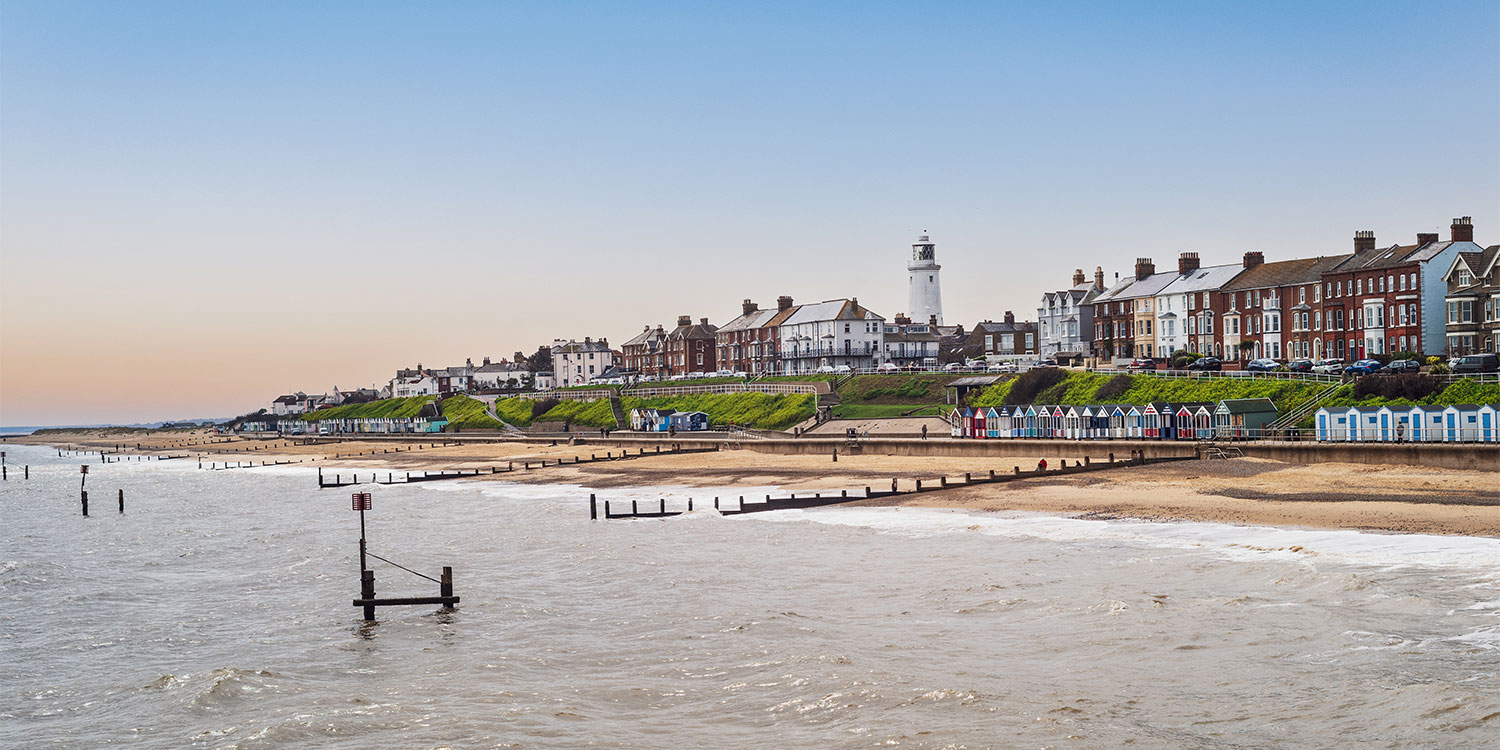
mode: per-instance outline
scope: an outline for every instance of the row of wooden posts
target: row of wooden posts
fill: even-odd
[[[916,479],[914,489],[899,490],[898,479],[892,478],[889,492],[868,486],[860,490],[842,490],[836,495],[819,492],[799,497],[795,492],[781,499],[767,494],[763,500],[746,500],[744,496],[737,496],[732,507],[715,496],[712,501],[713,508],[724,515],[826,506],[859,500],[893,497],[960,487],[1048,476],[1055,476],[1174,461],[1195,460],[1196,456],[1145,458],[1143,452],[1133,450],[1129,459],[1117,461],[1113,453],[1109,454],[1107,462],[1094,463],[1086,457],[1070,466],[1064,458],[1056,469],[1023,470],[1017,465],[1010,474],[989,469],[987,474],[964,473],[961,480],[940,477],[924,486],[923,479]],[[630,500],[630,510],[615,511],[610,500],[604,501],[603,519],[658,518],[681,515],[695,510],[694,498],[687,498],[685,507],[668,511],[665,498],[660,498],[653,509],[649,504],[643,509],[639,500]],[[597,495],[589,494],[590,520],[598,520],[600,515]]]
[[[352,473],[349,480],[344,480],[341,473],[335,474],[332,481],[325,480],[321,467],[318,473],[318,488],[345,487],[368,483],[383,484],[387,485],[472,477],[487,474],[491,475],[561,466],[568,466],[598,462],[626,460],[650,456],[718,452],[720,447],[684,448],[678,443],[665,452],[659,444],[650,451],[642,447],[633,454],[626,448],[617,455],[611,450],[601,457],[592,452],[587,459],[577,455],[573,458],[547,459],[521,461],[522,466],[518,468],[515,461],[509,461],[506,467],[492,466],[487,468],[441,470],[435,473],[424,470],[419,476],[406,471],[402,481],[395,481],[394,472],[388,472],[387,481],[378,480],[378,472],[370,472],[368,481],[361,481],[359,472]]]

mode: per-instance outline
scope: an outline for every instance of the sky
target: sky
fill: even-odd
[[[1481,244],[1500,242],[1500,4],[1488,2],[1037,3],[110,2],[7,0],[0,6],[0,425],[126,422],[244,414],[280,395],[383,384],[398,366],[449,366],[588,335],[617,345],[644,328],[688,315],[721,324],[739,314],[741,299],[817,301],[851,296],[888,318],[906,310],[906,259],[919,232],[937,241],[947,323],[1034,316],[1042,292],[1069,285],[1074,268],[1128,274],[1138,256],[1169,267],[1181,251],[1197,251],[1208,266],[1262,250],[1268,261],[1349,251],[1354,230],[1374,230],[1380,243],[1406,242],[1472,215]]]

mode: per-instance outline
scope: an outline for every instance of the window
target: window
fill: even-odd
[[[1357,288],[1356,295],[1363,295],[1363,279],[1359,279],[1357,282]]]
[[[1205,317],[1204,322],[1204,334],[1213,334],[1213,316],[1210,315]]]
[[[1447,304],[1447,322],[1451,324],[1459,322],[1458,319],[1458,303],[1455,301],[1449,301]]]
[[[1034,348],[1034,334],[1029,332],[1025,334],[1025,346],[1028,351]]]
[[[1405,291],[1407,283],[1406,277],[1403,273],[1402,275],[1398,276],[1399,284],[1399,291]]]
[[[851,333],[851,325],[847,323],[845,324],[844,325],[844,333],[847,334]]]
[[[984,338],[984,346],[985,350],[990,351],[994,351],[994,338],[992,334],[987,334]]]
[[[1457,284],[1462,287],[1471,285],[1473,282],[1473,278],[1469,271],[1465,268],[1460,268],[1457,275]]]
[[[1306,304],[1306,287],[1301,287],[1298,291],[1299,304]]]

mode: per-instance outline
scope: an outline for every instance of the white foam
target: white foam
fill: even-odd
[[[788,510],[749,517],[758,520],[776,522],[806,521],[871,528],[881,532],[923,536],[972,531],[999,536],[1020,536],[1073,543],[1106,541],[1150,548],[1201,549],[1236,559],[1279,559],[1382,566],[1389,569],[1408,567],[1471,569],[1500,578],[1500,538],[1376,533],[1347,530],[1298,529],[1202,522],[1165,523],[1130,520],[1093,520],[1027,513],[983,513],[921,508],[830,508],[826,509]]]

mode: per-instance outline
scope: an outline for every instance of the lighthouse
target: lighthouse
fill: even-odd
[[[937,325],[943,325],[943,320],[939,273],[941,268],[935,258],[935,245],[930,240],[928,235],[923,233],[913,245],[912,256],[908,264],[909,278],[909,302],[910,316],[913,322],[928,322],[935,319]]]

